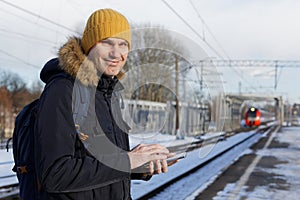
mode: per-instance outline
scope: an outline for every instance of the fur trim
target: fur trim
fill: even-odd
[[[87,57],[83,52],[81,47],[80,44],[80,39],[73,37],[69,39],[67,43],[60,48],[58,55],[61,68],[74,78],[76,78],[84,85],[97,86],[99,79],[97,75],[97,71],[93,63]]]
[[[83,53],[83,49],[81,47],[81,41],[80,39],[75,37],[71,37],[67,42],[67,43],[60,48],[58,55],[61,68],[74,78],[77,78],[83,85],[90,86],[97,86],[99,79],[98,75],[97,74],[97,70],[92,61],[88,59],[86,55]],[[126,75],[122,72],[121,72],[116,76],[120,80]]]

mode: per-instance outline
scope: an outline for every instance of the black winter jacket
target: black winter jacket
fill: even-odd
[[[115,91],[121,88],[117,78],[112,79],[108,77],[103,76],[99,79],[94,66],[86,57],[82,52],[80,45],[80,40],[72,38],[60,49],[58,58],[50,60],[45,66],[41,72],[41,79],[47,84],[41,96],[35,130],[35,154],[36,168],[41,186],[40,199],[68,199],[88,200],[93,199],[97,200],[104,199],[130,199],[130,164],[128,156],[126,152],[129,150],[129,144],[127,132],[128,128],[122,119],[119,104],[119,99]],[[94,103],[89,103],[95,106],[96,116],[99,123],[100,130],[87,127],[82,132],[89,136],[89,142],[98,136],[106,138],[105,142],[117,147],[113,151],[105,150],[108,152],[93,152],[89,151],[89,144],[85,142],[75,127],[72,112],[72,95],[75,76],[84,85],[96,88]],[[111,158],[112,164],[99,161],[104,157]]]

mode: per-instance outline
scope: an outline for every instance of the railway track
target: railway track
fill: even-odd
[[[209,185],[210,181],[213,177],[217,177],[220,172],[227,168],[232,162],[242,155],[241,153],[247,149],[259,140],[261,136],[274,130],[276,126],[265,126],[265,127],[254,130],[252,132],[235,143],[224,148],[208,158],[201,161],[196,165],[186,170],[180,174],[175,175],[170,178],[166,181],[141,194],[133,194],[133,198],[142,200],[145,199],[184,199],[189,197],[194,191],[199,190],[203,190]],[[190,153],[197,151],[197,146],[203,148],[203,146],[201,146],[201,142],[198,142],[189,148]],[[228,133],[223,135],[225,137],[217,144],[222,144],[224,139],[224,141],[228,140],[234,135]],[[183,165],[181,167],[185,168],[184,159],[178,163]],[[190,164],[186,163],[186,167]],[[174,169],[170,169],[171,172]],[[133,182],[133,187],[135,186]]]

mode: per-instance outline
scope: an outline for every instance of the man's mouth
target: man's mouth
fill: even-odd
[[[117,60],[104,60],[107,62],[111,65],[116,65],[121,61]]]

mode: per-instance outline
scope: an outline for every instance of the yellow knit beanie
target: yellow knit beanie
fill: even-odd
[[[129,48],[131,45],[131,39],[130,26],[127,20],[123,15],[116,11],[111,9],[101,9],[94,12],[89,18],[86,24],[84,32],[82,38],[82,45],[85,54],[88,54],[89,50],[100,41],[107,38],[112,37],[120,38],[126,40],[129,44]]]

